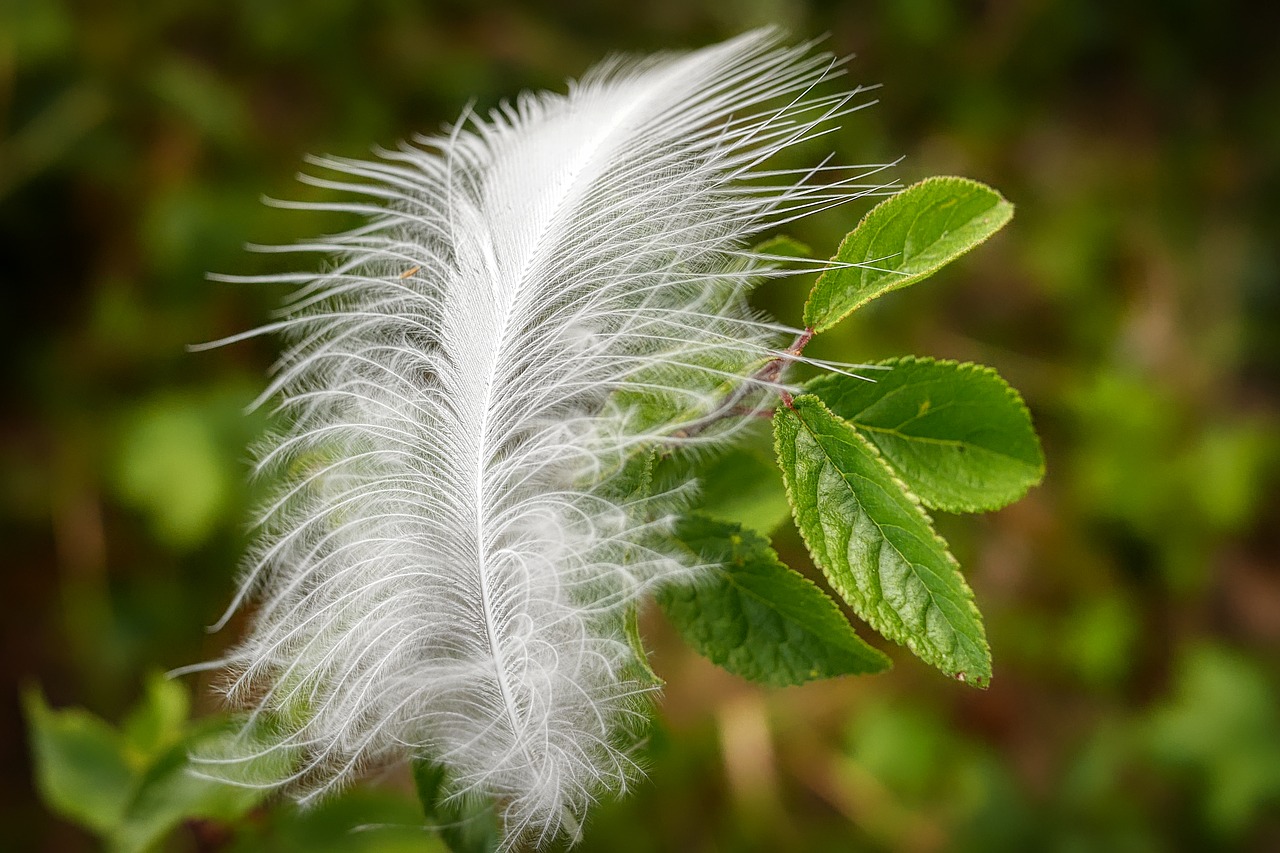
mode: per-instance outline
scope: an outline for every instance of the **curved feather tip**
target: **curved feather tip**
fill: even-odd
[[[627,482],[646,449],[681,442],[712,446],[730,439],[743,419],[711,417],[725,401],[770,404],[756,369],[784,348],[789,330],[752,314],[744,297],[760,279],[785,274],[745,248],[780,223],[882,188],[863,181],[876,167],[841,182],[811,183],[824,170],[765,170],[765,161],[861,106],[855,92],[813,94],[840,64],[805,47],[786,47],[767,29],[692,53],[605,61],[562,94],[525,94],[488,115],[366,161],[314,158],[330,176],[303,178],[353,199],[310,206],[362,214],[365,223],[347,233],[274,251],[314,252],[334,259],[330,271],[249,279],[300,284],[282,319],[258,331],[284,334],[290,343],[262,400],[277,399],[285,429],[262,451],[258,465],[284,484],[263,514],[258,545],[232,610],[253,599],[252,630],[224,662],[230,699],[249,710],[244,734],[223,754],[198,756],[202,772],[247,784],[289,785],[303,800],[325,794],[364,770],[412,755],[444,765],[456,796],[484,795],[499,804],[506,844],[574,834],[589,803],[635,776],[634,745],[651,688],[640,677],[622,626],[626,610],[659,585],[685,581],[697,570],[663,548],[661,536],[687,487],[639,497]]]

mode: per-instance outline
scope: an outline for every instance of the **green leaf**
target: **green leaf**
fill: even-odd
[[[418,796],[428,823],[433,826],[441,839],[453,853],[493,853],[500,846],[501,836],[494,803],[473,795],[448,796],[449,781],[446,769],[436,762],[419,758],[412,761],[412,771]]]
[[[1044,476],[1044,457],[1023,398],[992,369],[972,364],[907,357],[877,363],[892,369],[869,374],[874,382],[832,373],[807,383],[805,391],[821,398],[833,413],[849,422],[866,436],[925,505],[946,511],[971,512],[996,509],[1019,499]]]
[[[42,800],[56,813],[102,835],[109,833],[120,823],[138,781],[138,774],[127,761],[123,741],[119,733],[98,717],[78,708],[51,710],[38,689],[24,690],[23,699],[33,757],[36,786]]]
[[[843,240],[832,262],[860,265],[827,268],[817,280],[804,309],[804,324],[818,332],[829,329],[855,310],[879,296],[922,280],[989,238],[1012,218],[1014,207],[992,188],[971,180],[953,177],[937,177],[918,182],[873,208]]]
[[[774,417],[776,448],[796,522],[814,559],[836,590],[864,620],[889,639],[906,644],[913,653],[956,678],[977,686],[986,686],[991,674],[990,658],[981,619],[956,562],[934,531],[929,517],[876,451],[852,426],[834,415],[818,398],[808,395],[795,398],[791,408],[780,408]]]
[[[728,671],[754,681],[779,687],[838,675],[883,672],[891,665],[888,658],[859,638],[834,602],[810,581],[781,563],[764,537],[735,525],[695,515],[682,520],[675,535],[686,547],[714,566],[702,580],[661,591],[657,601],[691,647]]]
[[[757,254],[799,258],[812,258],[812,249],[806,244],[787,235],[777,235],[765,240],[752,248],[752,252]]]
[[[242,787],[193,774],[189,757],[193,753],[218,752],[218,742],[230,742],[239,732],[239,728],[227,717],[205,721],[178,743],[174,744],[149,767],[112,838],[111,850],[121,853],[140,853],[151,848],[185,820],[197,818],[230,823],[239,819],[271,794],[271,787]],[[286,760],[280,753],[270,753],[250,763],[255,768],[247,774],[245,780],[266,782],[287,776]]]
[[[790,517],[790,509],[772,450],[770,437],[766,431],[753,429],[751,435],[723,454],[713,458],[697,471],[699,486],[697,508],[702,515],[728,522],[737,523],[748,529],[769,533]]]
[[[159,673],[153,673],[147,678],[143,700],[125,717],[122,727],[126,747],[132,759],[139,762],[147,761],[183,736],[190,710],[190,697],[182,684]]]
[[[446,849],[440,840],[424,832],[421,810],[416,800],[386,786],[358,786],[341,794],[303,808],[287,802],[271,808],[261,815],[238,824],[235,841],[219,853],[437,853]]]
[[[603,476],[599,482],[592,483],[602,497],[621,502],[644,497],[650,493],[653,485],[655,469],[660,459],[657,450],[649,446],[629,455],[620,461],[617,468]]]

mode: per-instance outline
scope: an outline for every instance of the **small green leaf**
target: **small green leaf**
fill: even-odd
[[[603,476],[602,480],[595,486],[601,496],[618,501],[641,498],[650,493],[653,484],[655,468],[659,460],[659,455],[654,448],[646,447],[622,459],[615,470]]]
[[[412,760],[412,771],[418,796],[426,819],[452,853],[492,853],[500,847],[501,835],[494,803],[473,795],[449,796],[449,781],[447,771],[438,763],[422,758]]]
[[[906,644],[913,653],[956,678],[976,686],[986,686],[991,674],[990,659],[981,619],[956,562],[934,531],[929,517],[876,451],[852,426],[835,416],[818,398],[808,395],[795,398],[791,408],[780,408],[774,417],[776,448],[796,522],[814,559],[836,590],[864,620],[889,639]]]
[[[123,740],[118,732],[98,717],[78,708],[51,710],[38,689],[24,690],[23,702],[28,724],[37,788],[44,803],[60,815],[102,835],[107,835],[120,823],[137,784],[138,775],[126,760]]]
[[[989,238],[1012,218],[1014,207],[992,188],[971,180],[953,177],[934,177],[917,183],[873,208],[845,238],[832,261],[859,266],[828,267],[817,280],[804,309],[804,324],[818,332],[827,330],[861,306],[883,294],[920,281]]]
[[[812,249],[806,244],[787,235],[778,235],[767,239],[752,248],[752,252],[756,254],[800,258],[812,258]]]
[[[874,444],[883,456],[926,506],[947,511],[966,512],[993,510],[1018,500],[1044,476],[1044,458],[1024,400],[995,371],[978,365],[911,357],[878,362],[892,369],[869,374],[874,382],[832,373],[807,383],[805,391],[821,398],[833,413],[852,424]]]
[[[714,566],[705,577],[691,584],[667,588],[657,598],[670,620],[694,649],[729,671],[753,681],[776,686],[792,685],[839,675],[882,672],[890,667],[889,659],[859,638],[834,602],[810,581],[781,563],[764,537],[735,525],[693,515],[681,521],[676,535],[686,547]]]

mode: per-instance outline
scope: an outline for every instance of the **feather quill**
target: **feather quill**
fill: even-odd
[[[507,843],[574,833],[589,802],[634,777],[633,736],[649,687],[635,676],[621,617],[658,585],[685,581],[699,570],[662,549],[661,536],[687,487],[638,498],[623,487],[630,461],[647,448],[681,442],[715,447],[731,437],[743,420],[717,417],[726,398],[765,406],[759,365],[781,355],[789,330],[752,314],[744,297],[761,278],[784,273],[744,248],[764,229],[878,189],[864,174],[824,185],[806,180],[821,171],[768,170],[762,166],[776,152],[820,133],[829,119],[861,107],[855,92],[816,97],[813,87],[839,72],[839,63],[762,30],[692,53],[605,61],[563,94],[525,94],[483,119],[465,117],[446,136],[419,139],[368,161],[315,158],[331,177],[302,180],[350,194],[354,201],[288,205],[359,213],[366,224],[343,234],[274,251],[319,252],[337,261],[329,272],[249,278],[300,284],[280,321],[246,334],[283,333],[291,343],[261,400],[277,399],[289,426],[260,454],[259,469],[277,473],[283,486],[263,515],[259,544],[230,611],[255,598],[250,634],[224,659],[229,697],[251,711],[239,749],[200,757],[204,772],[228,778],[263,755],[287,755],[289,769],[266,782],[291,785],[303,800],[321,795],[370,767],[411,756],[427,756],[447,767],[455,794],[481,793],[500,802]]]

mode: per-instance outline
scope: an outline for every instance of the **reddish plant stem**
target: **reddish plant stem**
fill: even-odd
[[[786,367],[802,352],[814,335],[813,328],[806,328],[792,343],[782,355],[772,358],[741,384],[712,412],[673,434],[677,438],[686,438],[695,436],[726,417],[743,414],[740,404],[756,383],[776,383]],[[792,409],[792,397],[784,388],[779,391],[782,403]]]

